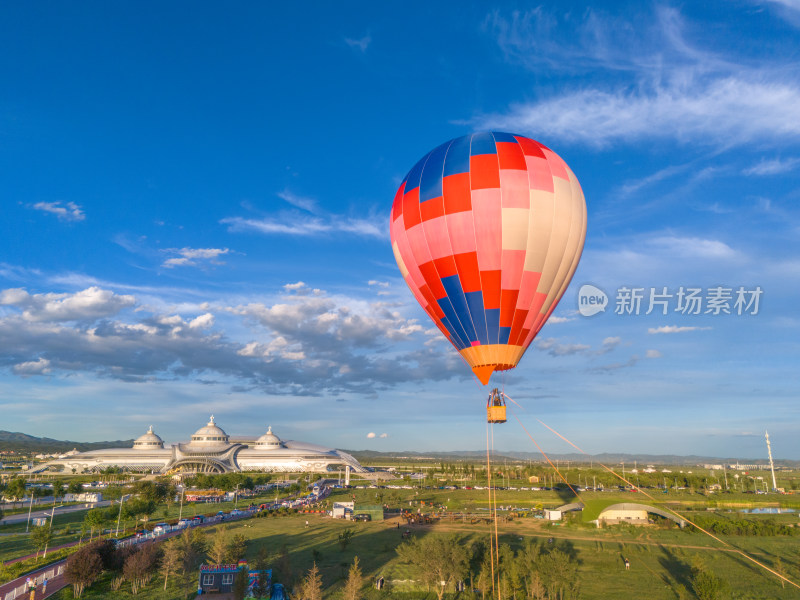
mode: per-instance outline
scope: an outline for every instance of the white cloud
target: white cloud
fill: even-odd
[[[360,52],[365,53],[372,40],[371,41],[371,36],[368,34],[363,37],[359,39],[348,38],[344,38],[345,43],[352,48],[358,49]]]
[[[372,439],[376,437],[376,434],[373,432],[369,432],[366,436],[367,438]]]
[[[649,359],[655,359],[660,358],[663,356],[661,352],[657,350],[653,349],[648,349],[646,352],[645,357]]]
[[[388,433],[381,433],[379,437],[383,439],[384,439],[389,437]]]
[[[377,286],[383,288],[388,288],[390,284],[389,283],[389,282],[374,280],[369,280],[368,283],[369,286]]]
[[[281,191],[277,195],[282,199],[291,205],[311,213],[314,213],[316,209],[316,201],[311,198],[300,196],[288,190]]]
[[[66,221],[82,221],[86,219],[81,207],[73,202],[67,202],[64,206],[59,202],[39,202],[32,205],[33,209],[52,214],[56,216],[59,220]]]
[[[0,292],[0,305],[16,306],[23,309],[22,316],[24,320],[33,322],[52,321],[92,320],[113,315],[125,308],[133,306],[135,302],[134,296],[128,295],[118,295],[111,291],[92,286],[84,290],[71,294],[58,294],[54,293],[30,295],[26,290],[19,288],[6,289]]]
[[[388,234],[388,229],[386,223],[377,219],[364,219],[345,217],[332,217],[326,219],[300,215],[291,215],[281,218],[274,218],[250,219],[239,217],[224,218],[220,222],[227,225],[230,232],[240,232],[253,231],[265,234],[277,234],[299,236],[310,236],[340,232],[351,233],[366,237],[385,238]]]
[[[662,326],[655,328],[648,328],[648,334],[663,334],[678,333],[694,331],[699,331],[710,330],[711,327],[683,326]]]
[[[231,251],[227,248],[220,249],[216,248],[189,248],[185,247],[180,249],[169,249],[164,251],[167,252],[180,255],[177,257],[169,258],[162,263],[163,267],[170,268],[182,266],[196,266],[203,262],[207,262],[217,265],[224,264],[222,261],[218,260],[219,256],[227,254]]]
[[[650,245],[655,247],[674,257],[714,259],[734,259],[740,257],[736,251],[722,241],[691,237],[661,236],[648,241]]]
[[[539,341],[535,347],[540,350],[544,351],[553,356],[564,356],[576,354],[583,352],[592,348],[588,345],[582,344],[564,344],[560,343],[554,338],[548,338]]]
[[[52,369],[50,367],[50,361],[40,357],[38,360],[25,362],[13,365],[12,369],[15,374],[19,376],[26,377],[34,375],[45,375],[50,373]]]
[[[214,322],[214,316],[210,313],[204,313],[206,314],[200,315],[189,322],[189,327],[193,329],[197,328],[201,329],[205,329],[213,326]]]
[[[557,324],[573,321],[575,319],[571,317],[565,317],[555,316],[551,315],[546,322],[550,323]]]
[[[691,142],[724,146],[742,145],[756,140],[767,141],[768,137],[794,139],[800,136],[800,87],[778,82],[750,81],[730,77],[703,84],[698,84],[687,89],[673,85],[661,86],[651,90],[631,90],[606,91],[595,89],[580,90],[534,103],[512,105],[505,114],[489,115],[475,119],[474,124],[481,129],[494,129],[534,133],[541,138],[555,138],[568,142],[587,144],[600,147],[619,142],[634,142],[647,139],[674,138],[685,143]]]
[[[707,39],[698,39],[696,44],[686,38],[682,18],[674,8],[658,7],[654,18],[637,16],[609,17],[589,8],[581,17],[558,15],[539,8],[506,16],[494,12],[486,23],[509,60],[521,62],[536,71],[545,68],[582,75],[583,85],[535,101],[512,104],[502,113],[476,116],[471,122],[476,128],[526,132],[539,139],[553,139],[600,147],[612,144],[671,138],[682,143],[728,147],[752,143],[766,144],[783,140],[796,140],[800,135],[800,89],[795,80],[786,76],[779,62],[770,69],[761,64],[750,67],[735,58],[727,61],[707,48]]]
[[[742,174],[747,175],[766,176],[782,174],[795,170],[800,164],[800,158],[794,158],[782,160],[779,157],[774,159],[763,159],[757,164],[744,170]]]

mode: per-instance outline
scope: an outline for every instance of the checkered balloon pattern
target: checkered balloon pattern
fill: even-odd
[[[472,134],[452,140],[429,152],[409,171],[396,193],[391,214],[390,233],[394,254],[404,279],[423,308],[485,385],[494,371],[513,369],[555,308],[568,285],[580,259],[586,232],[586,206],[581,188],[573,172],[560,157],[544,145],[523,136],[497,132]]]

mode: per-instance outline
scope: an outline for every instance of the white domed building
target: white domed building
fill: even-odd
[[[255,440],[244,438],[232,438],[217,425],[212,415],[209,422],[194,433],[188,443],[176,443],[167,447],[151,426],[148,431],[135,440],[132,448],[105,449],[79,453],[36,466],[34,473],[50,469],[74,470],[79,473],[100,471],[112,467],[132,472],[169,474],[202,472],[206,473],[251,472],[329,472],[348,467],[357,472],[363,473],[367,470],[353,457],[345,452],[308,443],[280,439],[272,430],[271,425],[264,434]]]

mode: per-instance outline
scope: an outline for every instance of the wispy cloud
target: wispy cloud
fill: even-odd
[[[60,202],[39,202],[32,205],[33,209],[55,215],[59,220],[76,222],[85,220],[85,215],[81,207],[73,202],[68,202],[64,205]]]
[[[744,170],[742,174],[747,175],[765,176],[783,174],[795,170],[800,164],[800,158],[796,158],[784,159],[776,158],[774,159],[763,159],[757,164]]]
[[[646,352],[645,357],[649,359],[655,359],[660,358],[663,356],[661,352],[655,349],[648,349]]]
[[[358,50],[363,53],[365,53],[372,40],[371,35],[367,34],[361,38],[356,39],[354,38],[344,38],[345,43],[350,47]]]
[[[536,101],[513,104],[504,112],[477,116],[472,122],[478,128],[528,132],[540,139],[552,138],[600,147],[618,143],[629,143],[652,139],[673,139],[679,142],[727,147],[745,144],[756,139],[762,144],[780,140],[796,140],[800,135],[800,88],[793,79],[787,79],[778,66],[773,70],[764,69],[762,65],[747,66],[734,59],[729,61],[694,44],[686,38],[683,20],[676,10],[663,7],[656,11],[655,19],[642,23],[607,16],[592,10],[587,11],[578,24],[540,8],[525,13],[515,12],[506,17],[495,12],[488,20],[488,28],[509,58],[539,69],[543,61],[559,59],[558,65],[589,75],[588,83]],[[618,73],[613,85],[590,76],[603,71]]]
[[[699,331],[710,330],[712,327],[684,326],[662,326],[655,328],[648,328],[648,334],[663,334],[680,333],[694,331]]]
[[[291,205],[311,213],[314,213],[317,205],[316,200],[308,197],[300,196],[288,190],[281,191],[277,195],[282,199]]]
[[[170,249],[163,251],[169,253],[178,254],[178,256],[166,260],[162,263],[162,267],[171,268],[185,266],[197,266],[205,264],[213,264],[217,265],[224,264],[222,261],[218,260],[219,256],[227,254],[231,251],[227,248],[222,249],[214,248],[185,248],[178,249]]]
[[[388,237],[387,227],[384,219],[373,218],[367,219],[337,216],[331,216],[326,218],[295,214],[290,214],[279,217],[251,218],[233,217],[222,219],[220,223],[227,224],[229,232],[255,232],[269,235],[273,234],[297,236],[312,236],[343,232],[365,237],[384,238]]]
[[[548,339],[540,340],[536,345],[537,349],[544,351],[553,356],[564,356],[576,354],[589,350],[591,346],[584,344],[575,343],[567,344],[558,342],[555,338],[546,338]]]

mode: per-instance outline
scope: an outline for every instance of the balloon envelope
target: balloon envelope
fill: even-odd
[[[575,272],[583,247],[586,230],[586,207],[581,187],[566,163],[550,149],[531,139],[505,132],[477,133],[449,141],[428,153],[409,171],[396,193],[391,216],[390,233],[394,254],[405,281],[423,308],[485,385],[494,371],[514,368],[556,306]]]

